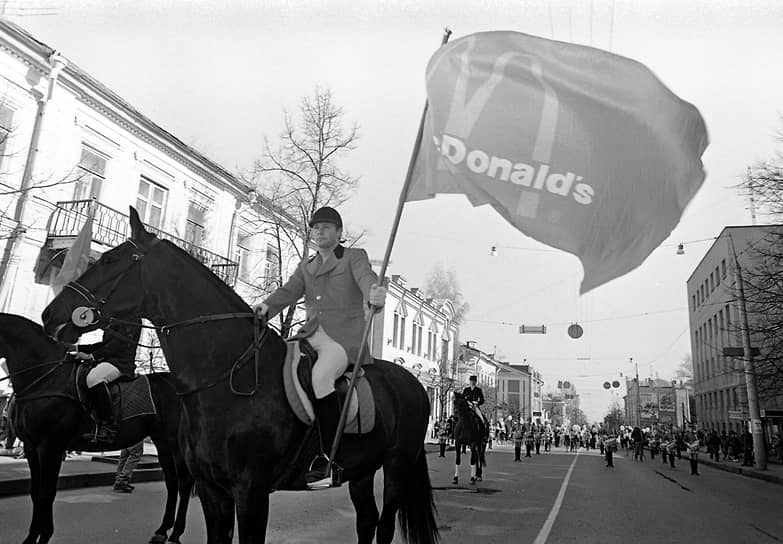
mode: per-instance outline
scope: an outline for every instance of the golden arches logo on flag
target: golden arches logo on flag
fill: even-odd
[[[582,294],[637,267],[670,234],[705,178],[701,157],[708,143],[706,127],[698,109],[674,95],[648,68],[633,60],[594,48],[549,40],[514,32],[484,32],[458,39],[440,48],[431,59],[425,72],[429,107],[406,201],[424,200],[439,194],[465,194],[474,206],[490,205],[512,224],[531,238],[577,255],[584,265]]]

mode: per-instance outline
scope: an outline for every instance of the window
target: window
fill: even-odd
[[[165,209],[168,191],[164,188],[143,177],[140,181],[138,194],[136,204],[136,208],[143,222],[155,228],[161,228],[165,215]]]
[[[714,279],[714,273],[711,272],[709,278],[709,291],[711,294],[714,290],[714,284],[715,286]]]
[[[411,351],[415,353],[416,343],[417,325],[414,321],[412,328],[411,345]]]
[[[103,183],[105,179],[106,158],[87,146],[83,146],[78,167],[78,177],[75,185],[74,194],[74,200],[86,200],[94,198],[99,199]]]
[[[400,317],[399,314],[395,313],[394,315],[393,324],[393,347],[398,347],[398,339],[399,325],[399,321]]]
[[[404,350],[405,348],[405,321],[406,321],[405,317],[400,316],[400,326],[399,345],[399,349]]]
[[[189,201],[188,208],[184,240],[196,246],[200,246],[204,238],[205,224],[205,219],[207,208],[203,205],[194,201]]]
[[[252,280],[253,271],[254,267],[252,261],[252,235],[246,232],[239,231],[237,238],[237,259],[239,263],[238,277],[242,282],[250,283]]]
[[[696,307],[696,298],[695,294],[693,295],[692,296],[692,311],[695,311]]]
[[[267,244],[264,276],[264,281],[266,288],[271,289],[279,287],[281,270],[280,265],[280,255],[278,250],[273,244]]]
[[[720,269],[721,267],[721,275],[725,280],[727,272],[726,271],[726,262],[724,258],[722,261],[721,259]]]
[[[0,166],[6,161],[4,159],[8,156],[7,151],[7,144],[12,131],[12,124],[13,110],[0,104]]]
[[[422,341],[423,329],[422,325],[418,325],[418,334],[417,343],[416,347],[417,355],[421,356],[422,354]]]
[[[714,273],[715,275],[716,287],[718,287],[720,285],[721,281],[721,279],[719,271],[719,267],[716,266]]]

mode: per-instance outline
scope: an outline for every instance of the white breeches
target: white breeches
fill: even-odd
[[[89,389],[102,382],[109,383],[115,380],[121,376],[120,372],[113,364],[106,362],[101,362],[92,369],[89,372],[86,377],[86,384]]]
[[[315,333],[308,338],[309,343],[318,354],[318,359],[314,366],[312,374],[312,384],[316,399],[324,398],[335,390],[334,386],[335,382],[345,371],[348,365],[348,359],[347,354],[343,347],[328,336],[320,325]]]

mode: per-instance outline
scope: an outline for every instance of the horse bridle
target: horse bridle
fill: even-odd
[[[160,326],[146,325],[136,321],[129,321],[114,317],[103,318],[103,308],[122,281],[143,259],[150,250],[141,247],[130,238],[126,241],[136,248],[130,264],[117,276],[104,297],[99,298],[89,289],[75,280],[64,285],[84,298],[88,305],[75,307],[71,315],[71,322],[79,328],[100,324],[107,326],[116,323],[152,329],[167,336],[172,329],[190,325],[230,319],[253,318],[254,339],[252,343],[240,356],[228,371],[220,375],[217,379],[185,392],[177,392],[178,396],[185,396],[211,388],[228,378],[231,392],[240,396],[253,396],[258,389],[260,370],[260,351],[268,335],[268,322],[265,316],[260,316],[255,312],[230,313],[201,316]],[[253,354],[255,365],[255,386],[250,392],[241,392],[234,387],[233,380],[234,375],[244,364]],[[161,241],[156,237],[150,243],[150,248]]]
[[[136,250],[133,254],[131,262],[125,270],[119,274],[111,285],[105,296],[98,298],[92,291],[75,280],[67,283],[64,287],[73,291],[86,300],[88,306],[79,306],[74,309],[71,315],[71,320],[74,325],[79,328],[83,328],[101,323],[102,319],[103,307],[107,304],[109,299],[119,286],[122,280],[134,269],[136,265],[141,263],[147,251],[143,249],[130,238],[126,241],[131,244]],[[151,243],[151,247],[158,243],[159,239],[155,238]]]

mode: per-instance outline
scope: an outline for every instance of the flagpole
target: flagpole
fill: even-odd
[[[400,223],[403,210],[412,180],[414,170],[423,138],[424,128],[428,107],[428,101],[425,101],[413,149],[403,185],[400,194],[396,212],[379,275],[379,281],[383,283]],[[345,401],[343,405],[337,429],[331,449],[327,469],[327,474],[331,474],[331,469],[338,450],[343,432],[345,428],[351,396],[367,350],[369,333],[375,312],[379,308],[371,305],[371,310],[366,320],[358,356],[355,362]],[[444,29],[441,46],[446,45],[452,32],[448,27]]]

